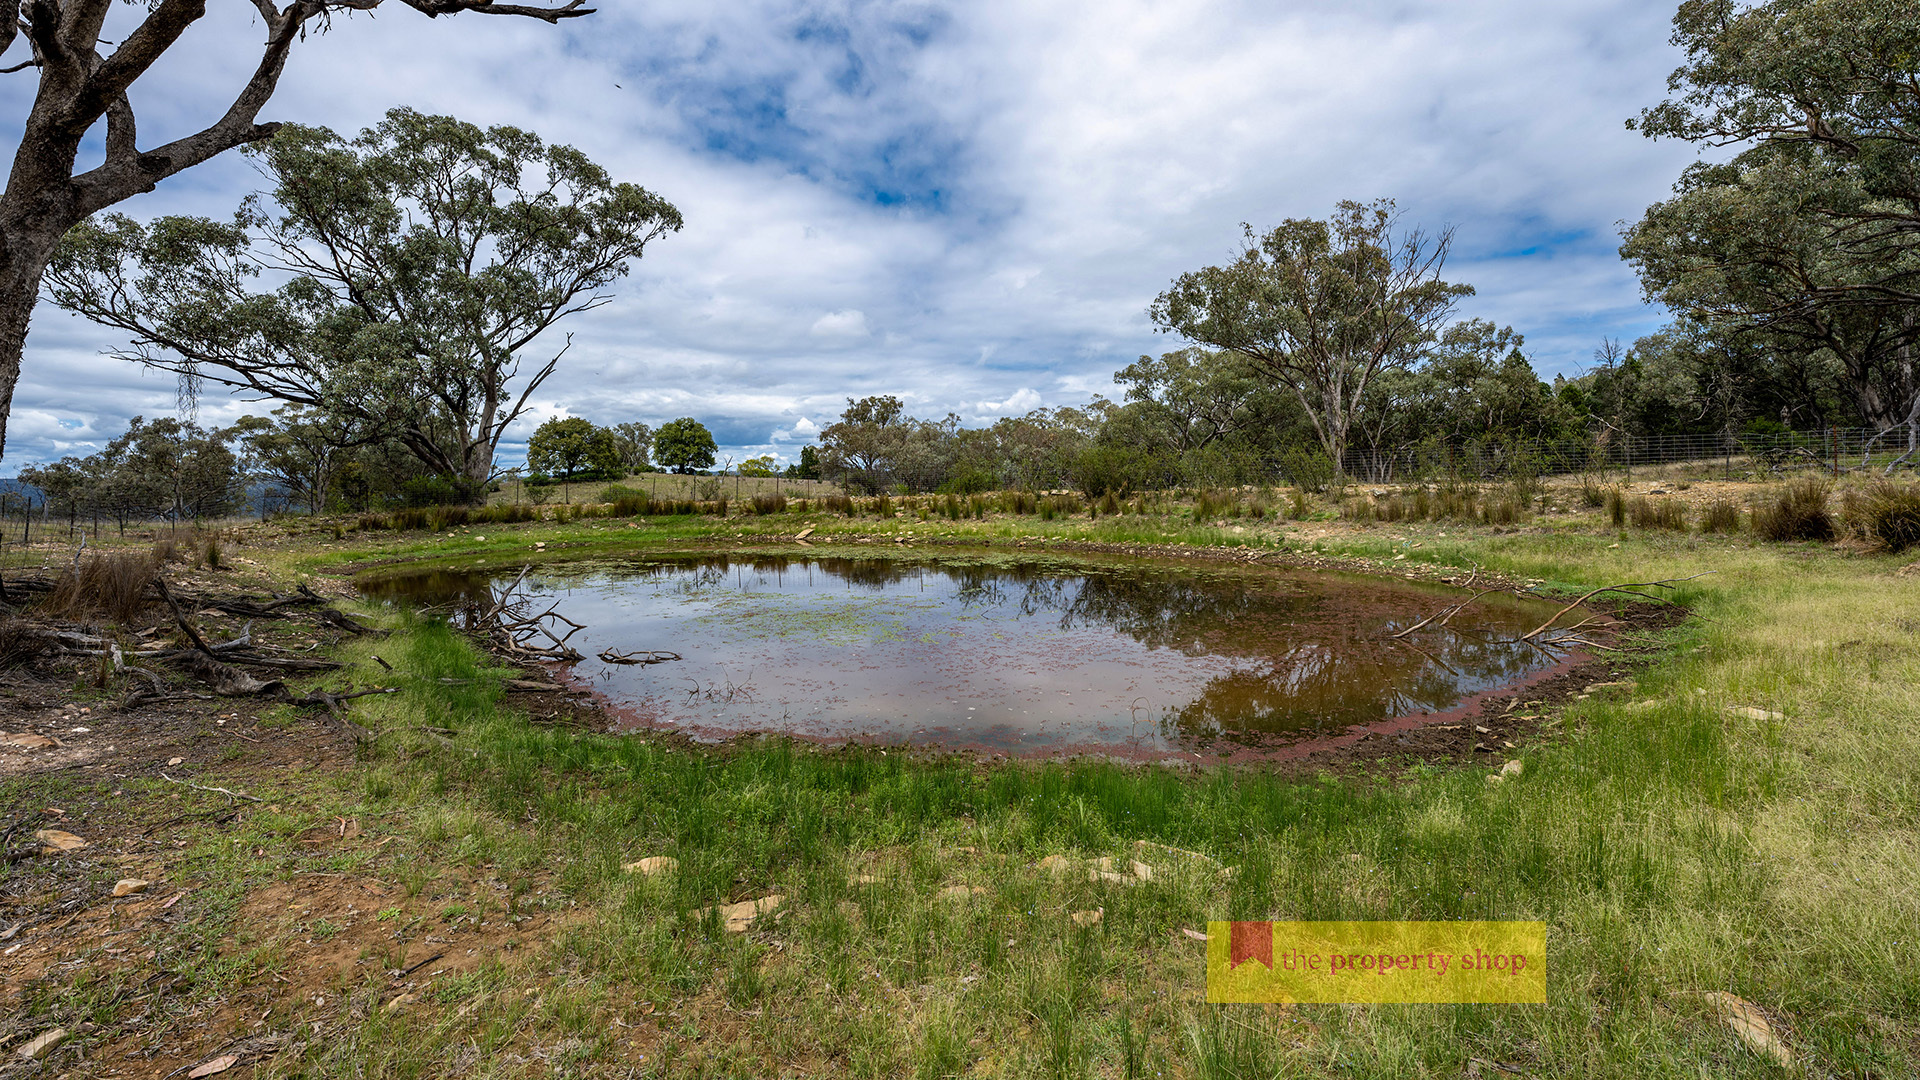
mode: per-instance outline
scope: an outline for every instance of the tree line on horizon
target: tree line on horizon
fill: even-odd
[[[1460,315],[1473,287],[1444,277],[1454,233],[1407,225],[1393,201],[1340,202],[1327,219],[1292,218],[1264,231],[1246,225],[1236,258],[1179,275],[1149,306],[1151,321],[1181,345],[1115,373],[1122,394],[967,428],[955,417],[913,418],[895,395],[852,397],[811,458],[821,476],[866,492],[1078,487],[1090,491],[1288,480],[1313,486],[1341,473],[1354,455],[1419,444],[1439,455],[1550,442],[1864,425],[1920,453],[1920,18],[1874,0],[1685,1],[1673,22],[1686,62],[1669,80],[1670,98],[1628,122],[1647,135],[1735,149],[1729,160],[1689,167],[1666,198],[1623,232],[1622,254],[1673,322],[1627,347],[1605,341],[1587,372],[1542,382],[1515,329]],[[499,473],[500,441],[568,351],[542,341],[560,321],[599,307],[649,243],[681,228],[680,213],[661,197],[612,177],[577,151],[510,127],[487,128],[399,108],[355,138],[292,124],[247,149],[269,182],[228,220],[103,214],[71,226],[45,267],[47,300],[126,334],[125,358],[178,376],[185,399],[220,385],[279,403],[228,440],[313,509],[370,502],[483,500]],[[709,469],[716,447],[697,419],[603,428],[568,417],[544,424],[529,445],[529,469],[562,481],[646,468]],[[754,458],[738,469],[772,472],[773,462]]]

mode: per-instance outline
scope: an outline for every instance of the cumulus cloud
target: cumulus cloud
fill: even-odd
[[[1478,286],[1462,313],[1509,323],[1525,334],[1544,375],[1579,367],[1601,335],[1631,338],[1658,323],[1616,253],[1615,225],[1663,195],[1693,151],[1626,132],[1621,121],[1657,99],[1678,56],[1666,45],[1671,2],[1475,0],[1424,6],[1373,0],[1165,4],[1147,0],[883,0],[855,5],[823,0],[650,0],[553,27],[515,19],[425,19],[403,9],[337,17],[332,30],[302,43],[264,116],[357,131],[397,104],[534,130],[673,200],[687,220],[615,286],[616,302],[562,325],[576,337],[538,415],[580,415],[600,423],[696,416],[735,457],[804,443],[799,417],[835,417],[848,397],[895,393],[918,415],[1005,416],[1047,399],[1063,405],[1112,388],[1111,373],[1140,355],[1178,346],[1151,328],[1145,308],[1177,273],[1233,257],[1241,224],[1327,214],[1339,198],[1397,197],[1409,223],[1458,230],[1449,276]],[[114,335],[47,309],[36,315],[3,471],[121,431],[128,416],[171,411],[173,382],[99,355]],[[245,77],[259,30],[242,8],[216,7],[134,92],[143,143],[156,144],[209,122]],[[228,214],[260,180],[242,156],[226,155],[118,209],[134,214]],[[0,80],[0,116],[25,117],[31,77]],[[202,416],[227,419],[272,406],[208,398]],[[112,32],[143,12],[117,4]]]
[[[1042,403],[1041,395],[1031,388],[1023,387],[1001,402],[983,401],[975,403],[972,410],[976,418],[985,420],[1008,416],[1021,415],[1040,407]]]
[[[853,340],[870,336],[864,313],[858,310],[842,310],[826,314],[814,321],[809,332],[813,337]]]

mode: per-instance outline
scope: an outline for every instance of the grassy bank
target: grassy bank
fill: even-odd
[[[1121,516],[1104,520],[816,522],[851,544],[887,529],[964,540],[1309,546],[1379,560],[1473,566],[1566,588],[1702,574],[1681,597],[1696,613],[1633,688],[1568,704],[1554,738],[1521,749],[1522,775],[1490,785],[1487,767],[1420,766],[1390,777],[1298,780],[1255,770],[1192,772],[1086,763],[1002,763],[756,740],[717,749],[588,733],[556,722],[446,626],[386,612],[393,637],[342,644],[354,681],[404,689],[355,703],[355,716],[383,735],[347,770],[248,774],[246,754],[198,773],[203,788],[249,783],[259,805],[137,777],[117,783],[181,813],[239,811],[224,825],[169,825],[189,916],[154,953],[185,992],[146,1001],[88,966],[42,977],[27,1002],[39,1024],[99,1024],[93,1047],[200,1040],[291,1036],[246,1062],[258,1076],[616,1075],[1111,1076],[1622,1076],[1912,1076],[1920,1048],[1920,745],[1919,578],[1894,576],[1899,559],[1724,540],[1553,527],[1513,534],[1438,525],[1315,533]],[[1548,1006],[1214,1006],[1204,1003],[1204,945],[1180,933],[1222,919],[1543,919],[1551,926]],[[453,563],[688,542],[753,543],[758,522],[587,521],[350,542],[325,538],[272,556],[288,574],[404,556]],[[1790,1067],[1741,1040],[1702,995],[1716,990],[1756,1003],[1793,1057]],[[108,797],[60,776],[3,781],[7,804]],[[1155,863],[1152,881],[1090,880],[1083,868],[1100,857]],[[782,896],[743,933],[727,931],[717,905]],[[1236,871],[1138,846],[1139,840],[1197,851]],[[650,855],[678,860],[671,874],[622,869]],[[1066,875],[1036,865],[1056,854],[1077,862]],[[262,724],[313,723],[269,710]]]

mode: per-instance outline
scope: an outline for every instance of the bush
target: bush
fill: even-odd
[[[1920,485],[1898,485],[1882,480],[1864,494],[1849,497],[1845,516],[1849,531],[1860,538],[1887,551],[1898,552],[1920,545]]]
[[[964,465],[956,468],[945,482],[941,483],[936,490],[938,494],[969,495],[990,491],[997,486],[996,477],[989,471],[978,466]]]
[[[1317,493],[1325,490],[1332,481],[1336,471],[1330,457],[1322,449],[1297,447],[1282,453],[1278,466],[1280,473],[1293,485],[1304,490]]]
[[[1831,540],[1836,535],[1835,522],[1827,506],[1830,484],[1825,478],[1809,477],[1790,483],[1754,507],[1752,514],[1752,527],[1756,536],[1772,541]]]
[[[787,509],[787,500],[783,494],[757,494],[751,497],[751,503],[753,511],[756,515],[761,516],[784,513]]]

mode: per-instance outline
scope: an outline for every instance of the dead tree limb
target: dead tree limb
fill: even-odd
[[[1545,622],[1522,637],[1522,641],[1532,639],[1550,628],[1562,616],[1593,597],[1608,592],[1625,592],[1630,589],[1647,588],[1661,588],[1672,589],[1676,583],[1692,580],[1712,574],[1717,571],[1708,571],[1686,577],[1641,583],[1626,583],[1598,588],[1584,594],[1562,608]],[[1664,598],[1637,593],[1626,593],[1643,599],[1660,600],[1664,602]]]
[[[215,655],[214,651],[186,618],[180,606],[165,583],[164,579],[156,577],[153,582],[154,588],[170,608],[176,622],[198,649],[210,657]]]

